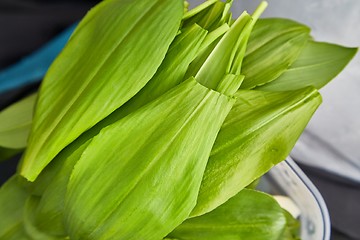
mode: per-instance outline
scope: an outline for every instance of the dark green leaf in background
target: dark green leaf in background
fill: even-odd
[[[253,190],[245,189],[214,210],[202,216],[189,219],[184,222],[168,235],[169,239],[186,240],[270,240],[278,240],[282,234],[286,225],[286,219],[284,215],[283,210],[275,200],[269,195]]]

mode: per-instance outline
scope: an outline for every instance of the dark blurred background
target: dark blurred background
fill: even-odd
[[[0,0],[0,71],[5,68],[15,63],[39,48],[69,26],[82,18],[91,7],[99,1],[61,0]],[[360,197],[360,186],[359,182],[346,178],[317,167],[307,165],[297,161],[300,166],[318,188],[324,197],[329,209],[332,223],[332,239],[336,240],[345,239],[360,239],[360,209],[359,205]],[[38,84],[36,83],[12,90],[0,94],[0,110],[12,103],[33,92],[38,88]],[[21,153],[17,157],[0,163],[0,183],[4,182],[15,172],[17,163]]]

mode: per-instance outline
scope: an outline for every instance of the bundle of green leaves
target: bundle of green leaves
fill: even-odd
[[[263,2],[251,16],[246,11],[234,21],[230,9],[232,1],[209,0],[189,11],[182,0],[108,0],[99,4],[84,17],[61,53],[50,67],[37,94],[28,97],[2,111],[0,115],[0,158],[5,159],[14,154],[25,150],[16,174],[0,188],[0,239],[155,239],[197,240],[204,239],[298,239],[297,222],[269,195],[247,187],[287,156],[321,101],[321,97],[317,90],[334,78],[353,57],[357,49],[313,41],[308,27],[288,19],[259,19],[267,4]]]

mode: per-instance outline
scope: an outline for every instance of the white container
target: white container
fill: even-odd
[[[287,158],[286,160],[280,163],[270,170],[262,179],[259,185],[260,189],[273,195],[284,195],[292,200],[300,211],[301,233],[301,239],[306,240],[330,240],[331,225],[328,210],[324,201],[320,193],[309,179],[296,164],[291,158]]]

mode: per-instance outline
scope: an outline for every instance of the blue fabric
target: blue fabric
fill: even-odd
[[[38,50],[26,57],[21,60],[15,64],[7,68],[0,71],[0,93],[23,86],[32,83],[36,82],[41,80],[47,71],[49,67],[53,61],[63,48],[74,30],[77,24],[74,24],[61,33],[53,39]]]

